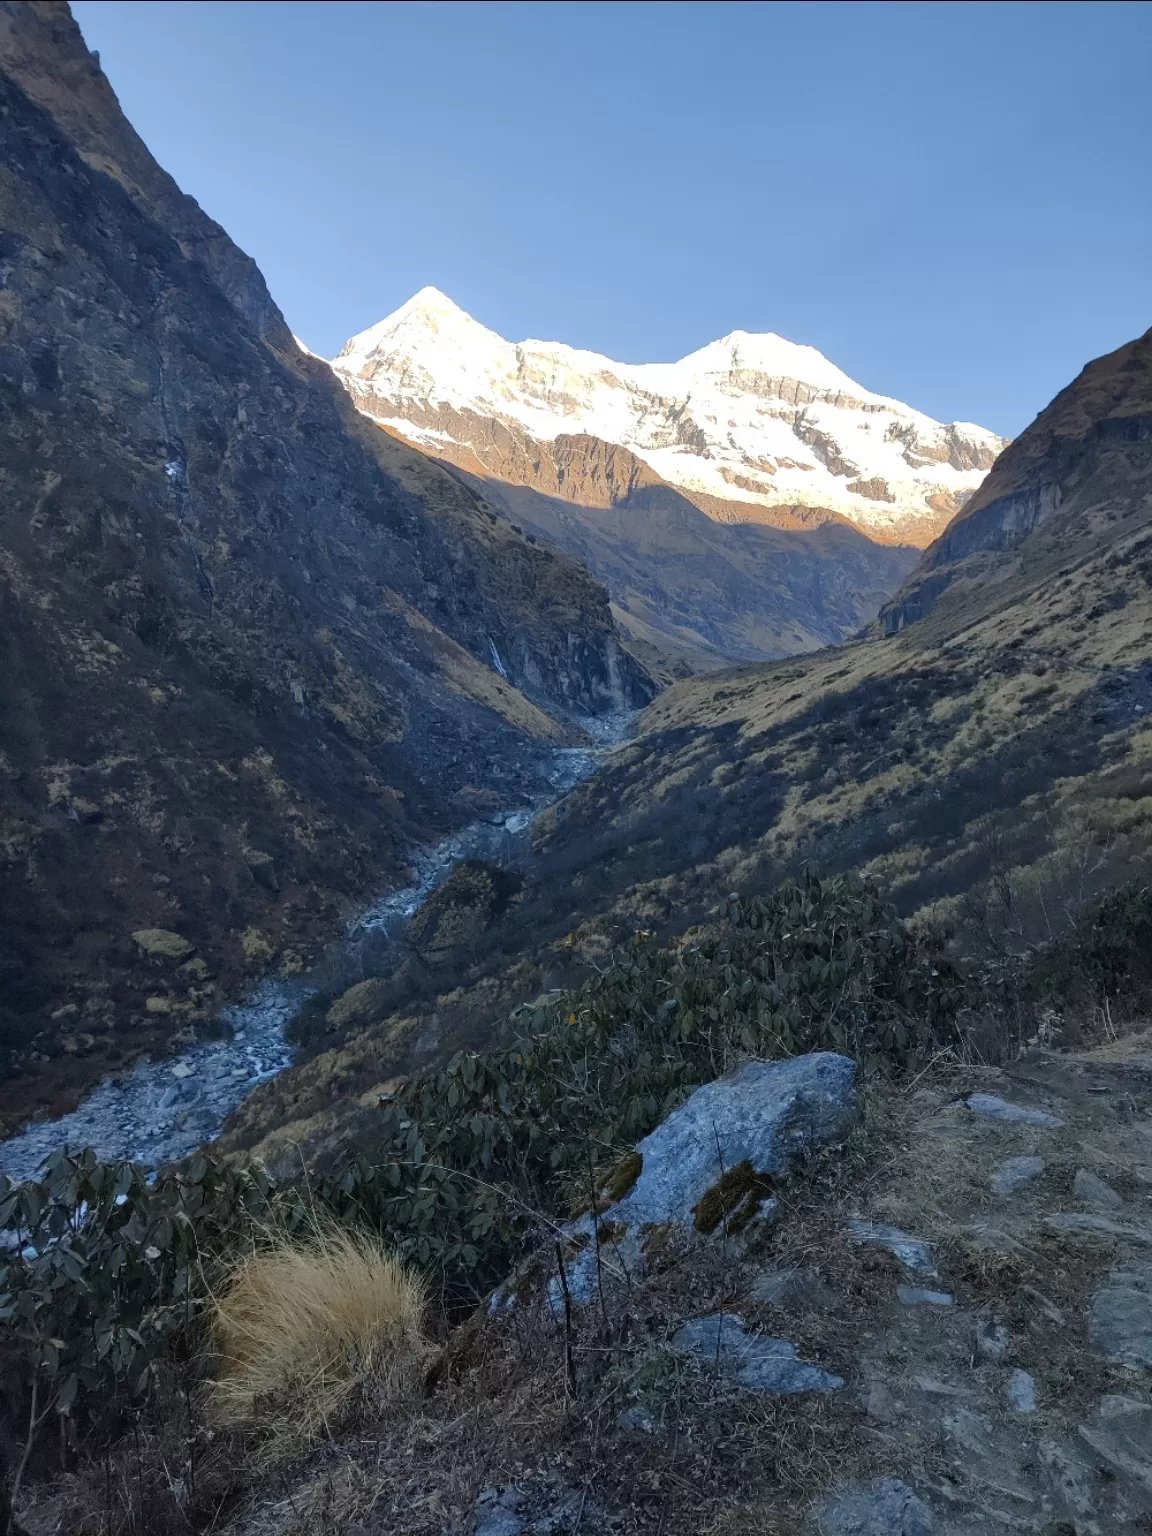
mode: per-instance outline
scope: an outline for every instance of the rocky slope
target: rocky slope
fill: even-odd
[[[490,467],[494,453],[479,446],[440,445],[444,460],[517,527],[578,558],[611,592],[615,619],[632,652],[663,677],[713,670],[727,662],[777,658],[841,642],[867,624],[916,559],[912,549],[875,543],[840,517],[805,519],[801,512],[779,517],[786,526],[744,522],[705,514],[695,499],[665,482],[634,453],[584,433],[535,443],[514,427],[488,421],[482,434],[499,454],[499,471]]]
[[[0,475],[4,491],[0,525],[0,926],[0,1118],[59,1101],[141,1047],[168,1041],[215,1010],[244,977],[273,963],[291,970],[357,900],[402,875],[411,845],[534,787],[539,746],[569,735],[568,716],[630,707],[651,697],[651,683],[619,646],[603,590],[576,564],[522,538],[455,477],[359,418],[325,366],[296,347],[254,266],[149,157],[63,4],[0,5],[0,210]]]
[[[630,450],[668,483],[683,491],[722,502],[704,509],[724,519],[773,522],[778,515],[838,513],[878,540],[924,545],[980,484],[1004,442],[986,429],[966,423],[943,424],[857,384],[815,350],[770,334],[733,333],[672,364],[626,365],[554,342],[509,343],[471,318],[439,291],[428,287],[375,326],[351,339],[334,362],[362,408],[438,453],[460,446],[481,454],[497,478],[505,479],[492,423],[518,430],[535,444],[582,432]]]
[[[1152,331],[1117,351],[1093,362],[1043,411],[1027,434],[1004,451],[986,481],[928,550],[907,584],[881,612],[884,631],[890,634],[930,612],[952,582],[972,583],[1007,574],[1032,532],[1094,481],[1108,476],[1114,463],[1122,475],[1138,445],[1152,437]]]

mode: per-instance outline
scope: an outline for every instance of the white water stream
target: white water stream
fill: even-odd
[[[159,1060],[142,1058],[127,1072],[108,1077],[76,1110],[55,1120],[33,1122],[0,1145],[0,1171],[16,1182],[34,1178],[47,1157],[63,1145],[92,1147],[104,1160],[129,1159],[154,1167],[186,1155],[218,1135],[226,1118],[256,1086],[283,1071],[294,1060],[286,1029],[320,983],[314,978],[263,981],[245,1001],[221,1012],[231,1034],[198,1044],[176,1056]],[[459,860],[475,857],[502,864],[523,844],[523,836],[535,817],[593,772],[600,756],[626,732],[631,715],[582,721],[597,746],[555,749],[541,768],[551,788],[533,802],[468,826],[432,848],[417,851],[411,858],[416,877],[411,885],[383,895],[352,923],[317,968],[319,972],[370,947],[378,957],[384,940],[396,939],[426,896],[446,878]]]

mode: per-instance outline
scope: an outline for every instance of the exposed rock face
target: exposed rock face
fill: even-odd
[[[0,5],[1,204],[0,469],[0,828],[3,1010],[0,1115],[29,1107],[41,1078],[76,1088],[119,1057],[208,1014],[244,974],[295,955],[329,930],[344,905],[396,875],[410,845],[467,816],[468,796],[485,783],[515,794],[533,783],[536,743],[564,738],[556,712],[601,712],[644,702],[652,686],[619,646],[603,591],[574,563],[520,537],[455,477],[360,419],[326,367],[295,346],[255,267],[149,158],[63,5]],[[96,1044],[52,1062],[63,1032]],[[195,950],[197,970],[174,964]]]
[[[1102,481],[1137,486],[1146,481],[1152,461],[1152,336],[1152,332],[1091,363],[999,457],[991,474],[930,548],[906,585],[881,612],[884,633],[892,634],[929,613],[947,588],[958,579],[981,580],[1013,562],[1033,531],[1059,511],[1066,522],[1099,496]]]
[[[515,526],[580,559],[611,592],[615,618],[633,653],[649,665],[669,671],[712,670],[726,663],[780,657],[843,641],[871,621],[884,598],[911,566],[916,554],[907,547],[875,543],[842,518],[801,508],[777,508],[777,523],[745,521],[717,500],[692,495],[667,484],[634,453],[586,434],[535,443],[514,426],[472,418],[470,447],[442,444],[442,457]]]

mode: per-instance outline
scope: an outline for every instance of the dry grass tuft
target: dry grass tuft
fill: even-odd
[[[354,1407],[383,1413],[415,1394],[422,1379],[430,1348],[421,1331],[425,1302],[423,1283],[369,1235],[318,1219],[304,1236],[273,1232],[229,1273],[213,1302],[213,1338],[220,1365],[211,1391],[214,1414],[224,1424],[258,1424],[275,1454],[297,1448],[347,1420]]]

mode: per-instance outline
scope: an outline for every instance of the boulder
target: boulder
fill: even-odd
[[[670,1222],[705,1233],[739,1230],[756,1216],[769,1195],[770,1182],[786,1174],[792,1163],[843,1137],[856,1119],[855,1064],[844,1055],[815,1053],[779,1062],[751,1061],[697,1091],[636,1147],[640,1163],[634,1185],[607,1214],[609,1219],[632,1227]]]
[[[815,1053],[779,1062],[751,1061],[699,1089],[626,1157],[607,1185],[613,1200],[595,1222],[589,1213],[568,1227],[565,1234],[579,1246],[548,1286],[548,1303],[555,1316],[563,1315],[565,1283],[571,1300],[581,1305],[592,1300],[607,1277],[633,1280],[644,1270],[652,1243],[673,1233],[726,1242],[737,1252],[779,1206],[771,1188],[796,1161],[841,1138],[856,1120],[855,1063],[835,1053]],[[510,1289],[503,1286],[493,1299],[493,1313],[507,1307]]]
[[[192,953],[194,946],[176,932],[160,928],[134,930],[132,938],[143,954],[151,958],[179,961],[186,960]]]
[[[333,1002],[328,1009],[326,1017],[329,1025],[338,1029],[352,1029],[364,1026],[374,1021],[385,991],[386,983],[382,978],[369,978],[350,987]]]

